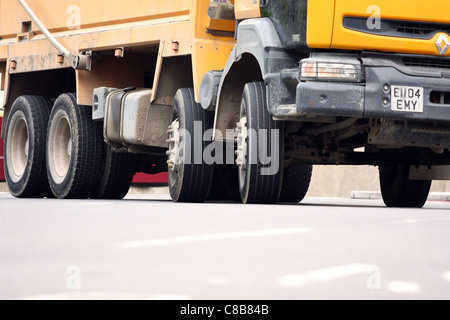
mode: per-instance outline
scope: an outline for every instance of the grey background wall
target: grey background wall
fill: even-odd
[[[350,198],[353,191],[365,191],[380,192],[378,172],[378,168],[371,166],[315,166],[314,168],[311,186],[307,196],[312,197],[335,197]],[[450,192],[450,181],[434,181],[432,187],[432,192]]]

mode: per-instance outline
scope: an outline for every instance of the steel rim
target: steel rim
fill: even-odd
[[[183,162],[183,150],[181,145],[180,132],[180,124],[179,119],[175,119],[172,123],[169,128],[168,132],[169,138],[167,141],[169,146],[167,153],[168,159],[167,161],[169,172],[176,173],[179,171],[179,167]]]
[[[69,170],[72,152],[72,136],[71,132],[70,123],[68,119],[64,116],[63,116],[58,119],[54,130],[53,149],[53,156],[52,158],[54,166],[55,171],[58,177],[62,180],[66,177]]]
[[[17,119],[14,127],[10,147],[10,160],[13,175],[19,180],[25,172],[27,166],[29,153],[29,136],[28,127],[26,121],[23,117]]]
[[[236,140],[237,144],[236,157],[236,164],[239,169],[239,181],[241,187],[245,185],[246,177],[247,173],[248,159],[248,136],[247,121],[247,117],[248,116],[244,115],[237,124],[237,135]]]

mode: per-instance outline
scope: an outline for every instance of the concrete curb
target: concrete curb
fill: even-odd
[[[9,190],[5,182],[0,182],[0,192],[5,193],[9,192]]]
[[[370,200],[378,200],[382,199],[382,197],[381,192],[376,192],[358,191],[354,191],[353,190],[351,199]]]
[[[441,193],[435,192],[437,193],[430,193],[428,200],[431,201],[450,201],[450,193]]]
[[[357,191],[353,191],[352,194],[352,199],[365,200],[378,200],[382,199],[382,197],[381,192],[377,192]],[[434,192],[429,194],[428,201],[450,201],[450,193],[440,192]]]

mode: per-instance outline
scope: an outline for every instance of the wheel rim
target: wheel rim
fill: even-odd
[[[180,164],[184,163],[183,162],[183,149],[181,145],[180,132],[180,124],[178,119],[174,120],[168,130],[169,139],[167,141],[169,145],[169,149],[167,152],[168,159],[167,161],[169,172],[176,173],[179,171]]]
[[[248,159],[248,136],[247,121],[247,117],[245,114],[237,124],[237,141],[236,160],[236,164],[239,169],[239,180],[240,186],[244,186],[246,179]]]
[[[13,131],[13,135],[10,147],[10,153],[12,172],[14,176],[18,178],[22,177],[25,172],[28,160],[29,150],[29,138],[28,129],[26,121],[22,116],[16,122]]]
[[[60,180],[63,180],[67,174],[69,170],[71,157],[72,153],[72,138],[69,120],[63,116],[59,118],[55,127],[55,131],[53,143],[53,162],[56,173],[59,176]]]

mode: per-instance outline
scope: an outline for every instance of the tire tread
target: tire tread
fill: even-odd
[[[9,161],[5,158],[5,172],[10,192],[14,196],[18,198],[42,198],[48,196],[52,196],[47,178],[45,157],[46,143],[46,137],[47,127],[49,119],[51,107],[50,101],[46,97],[27,95],[17,98],[12,107],[7,122],[7,132],[15,113],[20,111],[24,114],[28,129],[30,148],[29,157],[27,163],[27,167],[22,178],[17,183],[13,183],[9,176],[8,171]],[[7,157],[6,146],[9,142],[10,137],[6,136],[5,157]]]

